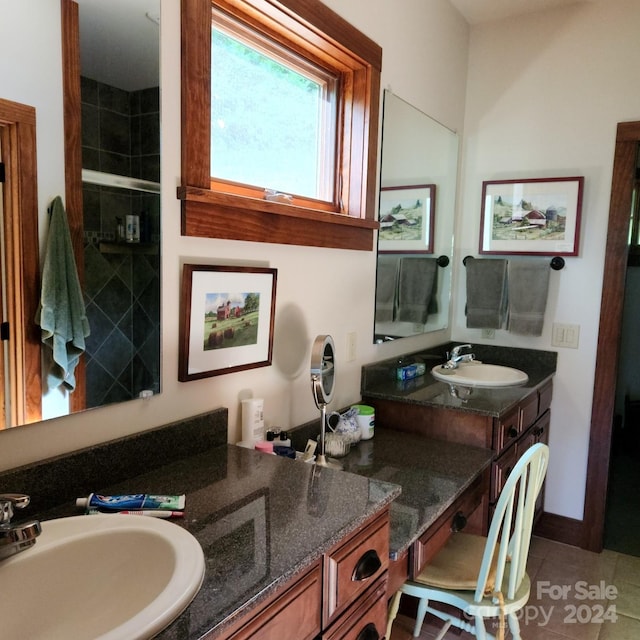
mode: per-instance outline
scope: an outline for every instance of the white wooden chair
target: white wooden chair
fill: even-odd
[[[505,615],[514,640],[521,640],[517,612],[529,601],[530,581],[526,573],[526,564],[530,545],[536,501],[547,470],[549,449],[545,444],[538,443],[529,448],[520,459],[508,477],[497,503],[487,537],[460,532],[453,535],[444,547],[414,581],[407,581],[394,596],[390,605],[386,639],[390,638],[392,625],[397,613],[402,593],[419,598],[419,604],[413,636],[418,638],[427,611],[446,622],[435,640],[442,640],[451,624],[473,634],[479,640],[496,639],[494,635],[486,632],[484,618],[499,618],[498,639],[504,638]],[[430,602],[440,602],[461,610],[462,616],[432,608]]]

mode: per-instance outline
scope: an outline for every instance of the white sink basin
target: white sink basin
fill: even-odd
[[[524,371],[509,367],[482,363],[478,361],[473,361],[464,363],[460,363],[456,369],[446,369],[441,365],[432,368],[431,373],[438,380],[452,384],[479,387],[506,387],[524,385],[528,380],[528,376]]]
[[[31,640],[59,638],[72,639],[133,640],[153,637],[177,617],[195,597],[203,582],[205,563],[201,546],[189,532],[170,522],[145,516],[129,515],[86,515],[42,522],[42,532],[33,547],[0,562],[0,583],[4,587],[0,605],[1,635],[5,638],[27,638]]]

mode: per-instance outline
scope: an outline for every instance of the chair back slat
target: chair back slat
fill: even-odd
[[[496,572],[495,591],[500,591],[507,571],[507,593],[503,595],[508,599],[513,599],[524,578],[532,532],[536,501],[542,486],[548,465],[549,449],[546,444],[538,443],[528,449],[519,460],[507,479],[496,505],[488,535],[474,598],[479,603],[485,595],[489,574],[494,557],[496,557]]]

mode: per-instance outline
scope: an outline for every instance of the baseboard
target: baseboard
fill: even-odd
[[[559,542],[579,547],[583,547],[583,541],[584,521],[571,518],[550,513],[543,512],[539,518],[534,528],[534,535],[550,539]]]

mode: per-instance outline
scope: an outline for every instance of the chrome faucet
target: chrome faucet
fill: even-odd
[[[467,344],[463,344],[454,347],[449,354],[447,362],[441,366],[446,369],[456,369],[461,362],[470,362],[475,359],[475,355],[471,353],[460,354],[461,349],[471,349],[473,345]]]
[[[41,532],[41,527],[38,521],[30,521],[25,523],[15,524],[11,522],[15,509],[23,509],[29,504],[30,500],[29,496],[22,494],[0,494],[0,559],[3,559],[27,549],[34,545],[37,537]]]

